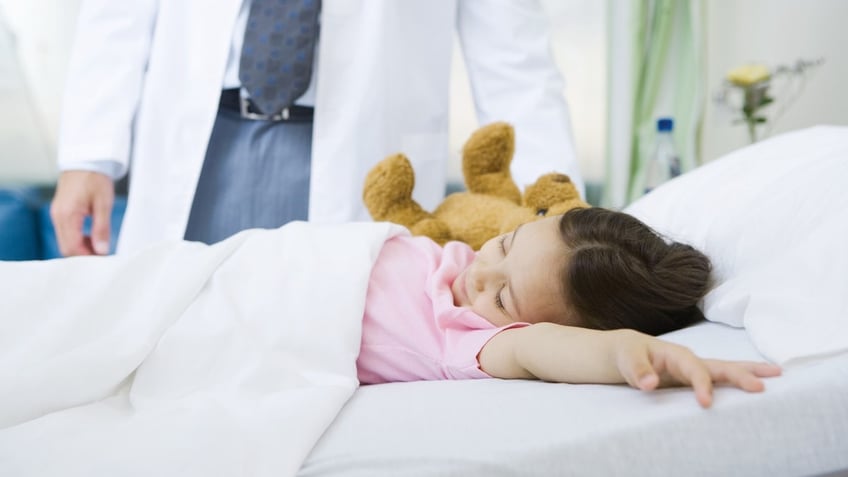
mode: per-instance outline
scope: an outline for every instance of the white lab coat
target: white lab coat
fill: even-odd
[[[363,180],[371,166],[389,154],[402,151],[412,159],[416,172],[415,197],[428,209],[442,200],[448,155],[448,95],[453,33],[457,30],[465,57],[480,124],[503,119],[516,125],[518,147],[512,170],[520,186],[553,169],[579,178],[561,78],[552,61],[545,17],[536,0],[324,0],[322,4],[309,214],[311,221],[332,222],[369,219],[360,199]],[[118,249],[128,252],[162,239],[182,238],[215,116],[234,25],[242,0],[85,0],[82,5],[64,102],[59,147],[59,165],[66,170],[80,160],[111,159],[131,168],[131,186]]]

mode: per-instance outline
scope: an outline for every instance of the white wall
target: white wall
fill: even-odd
[[[749,62],[760,62],[772,67],[782,64],[790,65],[800,58],[809,59],[824,58],[825,63],[809,73],[805,87],[797,99],[774,124],[773,134],[824,123],[848,125],[848,51],[848,0],[707,0],[707,70],[708,100],[704,119],[701,151],[703,160],[711,160],[748,143],[745,126],[730,124],[736,116],[726,109],[719,107],[710,99],[720,87],[726,73],[734,67]],[[776,111],[784,105],[788,91],[781,95],[781,82],[776,80],[775,90],[776,102],[769,107]]]
[[[28,182],[32,177],[43,175],[50,166],[50,153],[44,132],[43,116],[34,108],[33,94],[23,73],[16,51],[16,40],[10,31],[1,10],[0,13],[0,184],[11,184]]]
[[[52,183],[55,179],[55,147],[61,98],[75,21],[80,0],[0,0],[0,184],[19,183]]]

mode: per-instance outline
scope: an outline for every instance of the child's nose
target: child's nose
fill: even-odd
[[[474,273],[473,275],[474,285],[477,292],[481,292],[485,290],[487,286],[500,280],[501,273],[497,265],[489,264],[481,262],[473,269]]]

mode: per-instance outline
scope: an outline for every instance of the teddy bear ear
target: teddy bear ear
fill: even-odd
[[[524,206],[530,209],[537,217],[558,215],[574,208],[590,207],[587,203],[582,200],[575,186],[567,175],[558,173],[551,173],[542,176],[533,184],[527,187],[523,199]]]
[[[550,173],[540,177],[537,181],[526,188],[523,198],[523,202],[525,206],[533,208],[537,213],[543,209],[550,209],[557,204],[575,199],[580,199],[579,193],[576,188],[567,175],[558,173]]]
[[[516,204],[520,204],[521,193],[511,177],[510,166],[514,154],[515,140],[514,128],[510,124],[503,122],[495,122],[482,127],[473,133],[463,147],[462,171],[467,190],[472,193],[489,195],[504,198]]]

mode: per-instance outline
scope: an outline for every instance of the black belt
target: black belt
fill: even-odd
[[[313,122],[314,108],[305,106],[293,105],[284,109],[280,113],[273,115],[264,114],[249,98],[242,98],[239,89],[227,89],[222,91],[218,107],[239,113],[245,119],[281,122]]]

